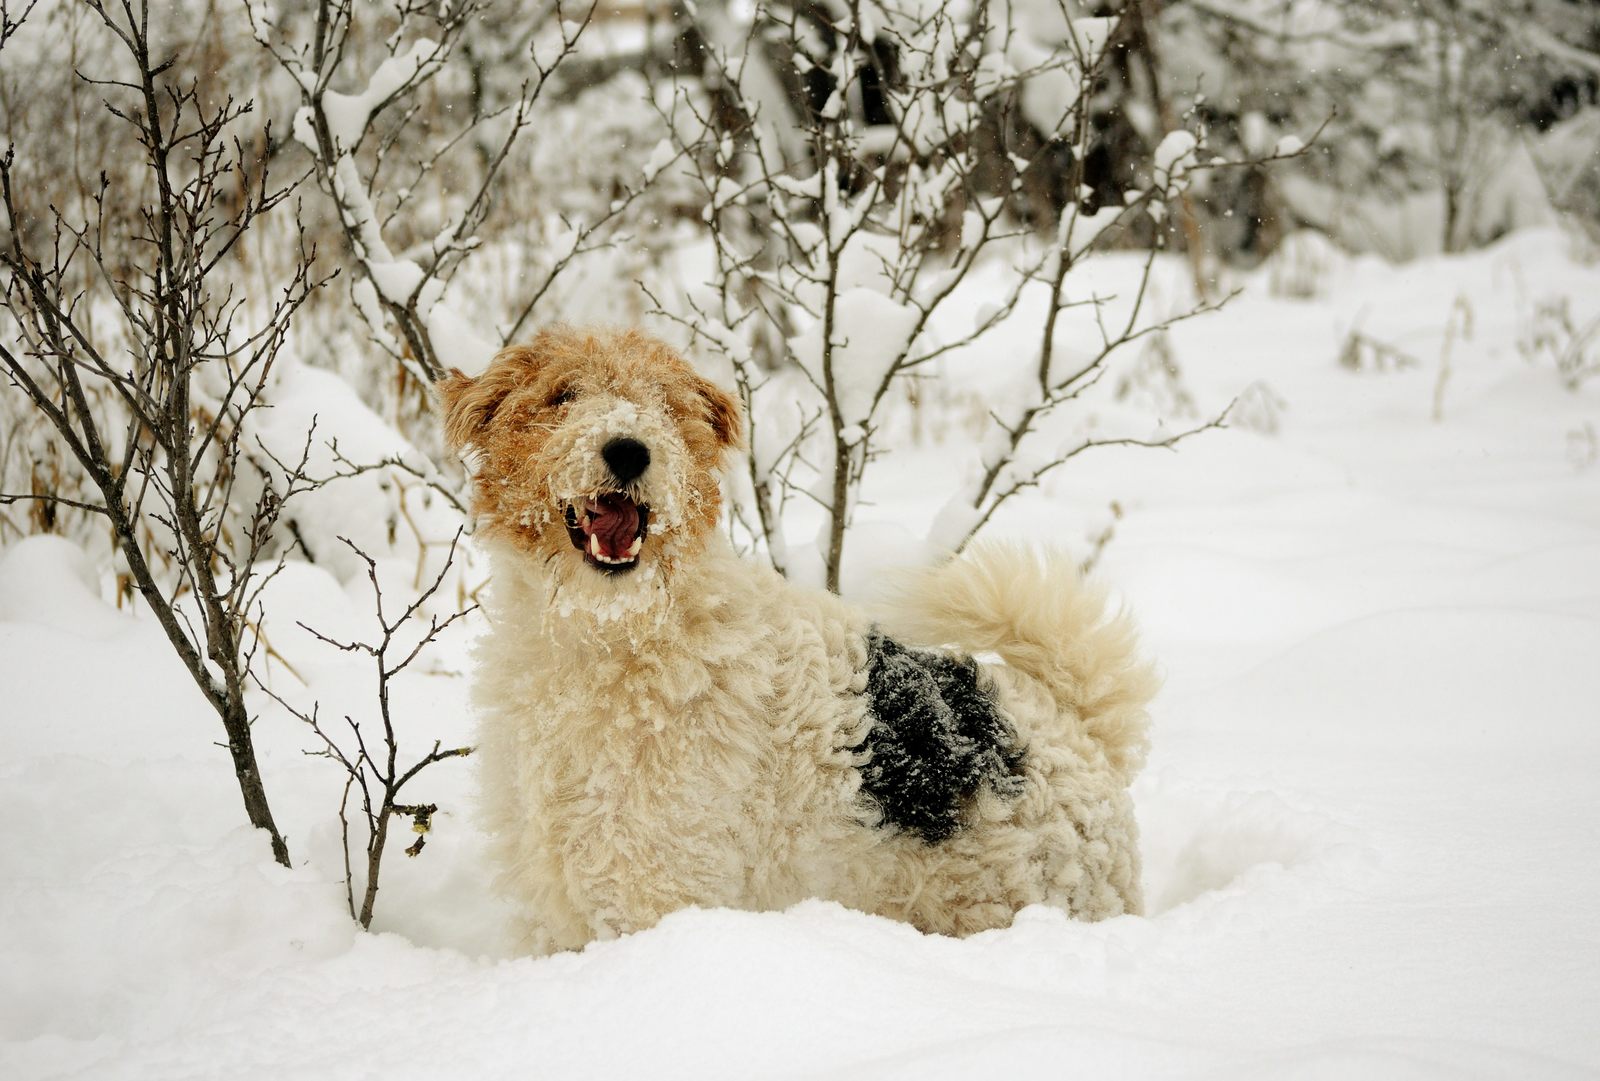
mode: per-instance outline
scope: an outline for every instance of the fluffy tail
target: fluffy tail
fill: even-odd
[[[1071,559],[1017,545],[984,544],[939,566],[908,573],[885,608],[883,623],[888,630],[930,645],[951,645],[971,653],[997,653],[1008,665],[1042,682],[1062,709],[1076,714],[1088,735],[1100,745],[1112,767],[1128,778],[1142,765],[1147,747],[1147,705],[1159,683],[1152,667],[1136,655],[1136,635],[1131,619],[1123,612],[1108,612],[1105,590],[1084,583]]]

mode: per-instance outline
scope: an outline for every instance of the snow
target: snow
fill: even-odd
[[[1194,133],[1179,129],[1165,135],[1152,154],[1152,166],[1156,187],[1163,192],[1182,180],[1184,173],[1194,165],[1200,143]]]
[[[1408,259],[1435,254],[1441,250],[1446,209],[1443,191],[1427,189],[1389,195],[1383,199],[1359,197],[1357,193],[1331,188],[1293,170],[1281,173],[1281,192],[1299,220],[1314,224],[1348,247],[1375,252],[1392,259]],[[1558,218],[1535,158],[1523,139],[1503,138],[1483,153],[1483,167],[1474,169],[1461,196],[1458,242],[1465,244],[1486,243],[1513,230],[1529,232],[1554,225]],[[1589,142],[1585,142],[1580,160],[1594,160]]]
[[[754,103],[757,124],[752,134],[766,174],[782,173],[789,163],[806,161],[806,149],[799,125],[794,124],[781,78],[762,48],[750,48],[749,26],[743,25],[736,11],[712,5],[697,10],[708,51],[714,56],[716,68],[731,82],[737,85],[742,98]]]
[[[120,623],[99,599],[98,575],[84,553],[72,543],[52,535],[37,535],[23,539],[8,548],[0,579],[0,621],[9,621],[26,616],[31,622],[86,638],[102,638],[117,631]]]
[[[545,960],[512,957],[471,796],[471,759],[426,770],[414,794],[442,807],[426,851],[387,861],[375,934],[357,932],[344,912],[335,812],[341,779],[300,725],[257,697],[262,772],[297,865],[285,872],[244,822],[217,724],[151,620],[107,603],[112,589],[66,541],[40,536],[0,548],[0,795],[9,821],[0,869],[0,1075],[10,1078],[551,1077],[751,1078],[1186,1077],[1201,1078],[1584,1078],[1600,1072],[1600,958],[1587,901],[1600,885],[1595,823],[1600,821],[1600,465],[1569,456],[1570,434],[1600,423],[1600,384],[1567,391],[1550,363],[1525,360],[1516,345],[1537,304],[1564,296],[1578,322],[1600,316],[1600,276],[1556,230],[1534,230],[1473,254],[1394,266],[1301,241],[1294,289],[1268,264],[1220,314],[1173,328],[1170,349],[1202,414],[1258,382],[1282,401],[1276,435],[1242,427],[1201,435],[1174,454],[1115,449],[1084,455],[996,514],[993,535],[1053,541],[1079,554],[1110,499],[1123,508],[1098,567],[1136,614],[1168,680],[1155,708],[1154,756],[1134,790],[1144,838],[1149,915],[1084,925],[1032,908],[1010,928],[957,942],[815,901],[780,914],[685,910],[648,932]],[[980,453],[961,402],[1028,365],[1025,302],[973,365],[948,364],[939,419],[922,442],[875,465],[862,499],[846,585],[931,553],[916,542]],[[411,753],[471,740],[464,625],[394,688],[397,723]],[[270,623],[360,634],[371,618],[355,575],[294,563],[265,597]],[[285,632],[273,686],[344,712],[370,708],[368,664]],[[1413,370],[1350,372],[1336,361],[1355,325],[1421,359]],[[1442,420],[1432,421],[1433,385],[1451,311],[1460,302],[1473,311],[1471,333],[1455,341]],[[284,440],[315,403],[342,401],[337,386],[295,376],[278,419]],[[1108,293],[1137,257],[1094,259]],[[1109,394],[1083,403],[1108,428],[1120,417]],[[381,497],[348,496],[349,525]],[[371,416],[368,450],[393,446]],[[790,535],[813,528],[798,500]]]
[[[1059,134],[1069,119],[1083,89],[1083,74],[1094,67],[1114,28],[1115,18],[1072,16],[1064,5],[1034,0],[1012,0],[997,11],[990,32],[991,49],[985,50],[979,66],[980,85],[996,86],[1021,76],[1020,106],[1023,115],[1041,134]]]
[[[401,352],[401,345],[386,328],[385,317],[376,288],[370,278],[362,277],[351,284],[350,289],[352,300],[362,317],[373,340],[382,347],[396,354]]]
[[[384,297],[395,303],[405,304],[415,292],[423,279],[423,269],[413,261],[398,259],[375,259],[368,262],[367,267],[369,278]]]
[[[828,361],[839,411],[847,426],[863,426],[872,416],[881,389],[893,366],[905,356],[922,313],[872,288],[858,287],[842,290],[835,302],[832,348]],[[823,337],[825,324],[819,319],[789,342],[793,354],[819,387],[825,386]]]
[[[1285,157],[1297,154],[1304,150],[1306,145],[1302,139],[1295,135],[1284,135],[1275,142],[1272,154],[1278,157]]]
[[[917,155],[928,155],[952,140],[952,134],[969,130],[978,112],[976,107],[955,97],[920,90],[898,97],[899,112],[899,129]],[[831,101],[839,97],[836,91]]]
[[[325,159],[316,137],[311,106],[303,106],[293,115],[292,134],[325,168],[345,226],[353,233],[365,280],[352,287],[352,298],[378,344],[400,354],[396,338],[388,332],[378,297],[400,307],[413,306],[426,321],[447,323],[447,331],[458,331],[461,320],[450,312],[432,314],[444,286],[430,278],[415,260],[395,256],[385,239],[371,193],[354,158],[375,113],[406,88],[427,79],[442,67],[449,50],[433,40],[419,39],[379,64],[360,91],[347,94],[324,89],[320,101],[332,142],[331,161]],[[454,228],[446,227],[435,238],[434,251],[436,259],[444,246],[474,247],[477,240],[468,237],[454,238]],[[453,348],[453,356],[465,357],[468,367],[482,351],[470,338],[462,348]],[[320,74],[301,68],[297,73],[304,91],[314,94]]]
[[[317,563],[333,569],[342,578],[365,574],[365,564],[343,543],[346,538],[373,557],[399,559],[420,568],[429,578],[437,573],[460,521],[443,498],[413,474],[387,466],[344,478],[292,498],[285,509]],[[306,455],[305,475],[318,480],[399,459],[427,477],[433,474],[431,463],[360,400],[351,387],[329,371],[286,361],[275,370],[267,408],[249,414],[245,430],[246,446],[263,446],[278,462],[294,467]],[[254,479],[246,473],[239,481],[242,490]]]
[[[351,153],[340,154],[331,169],[332,185],[344,219],[359,241],[358,254],[371,281],[386,300],[401,305],[408,303],[424,276],[421,267],[413,261],[396,257],[384,239],[375,209],[365,183]],[[316,153],[315,141],[307,145]]]
[[[427,323],[430,341],[442,364],[447,370],[453,368],[473,376],[481,374],[500,347],[499,341],[482,333],[478,324],[460,314],[454,305],[436,303],[427,308]]]
[[[655,146],[643,167],[643,175],[647,182],[654,179],[660,172],[675,161],[678,156],[678,150],[670,138],[664,138]]]
[[[405,86],[441,67],[445,52],[439,43],[426,39],[413,41],[409,49],[386,58],[373,72],[364,88],[359,93],[345,94],[325,89],[323,96],[323,109],[337,149],[344,154],[354,152],[374,113]],[[302,72],[302,79],[314,87],[317,72]]]

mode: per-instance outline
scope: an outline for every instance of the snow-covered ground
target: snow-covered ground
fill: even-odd
[[[1176,329],[1171,352],[1201,416],[1252,384],[1236,427],[1199,436],[1176,453],[1115,449],[1084,456],[996,518],[992,533],[1080,542],[1116,499],[1123,512],[1099,565],[1137,613],[1168,681],[1155,709],[1155,754],[1137,786],[1151,913],[1089,926],[1030,909],[1010,929],[956,942],[817,902],[778,915],[687,910],[649,932],[541,961],[508,955],[504,910],[488,894],[468,761],[433,766],[409,794],[442,806],[426,850],[415,860],[390,853],[374,934],[358,933],[345,915],[335,811],[341,779],[304,727],[267,708],[257,729],[269,793],[296,860],[291,872],[270,863],[266,841],[247,828],[216,723],[152,626],[104,602],[111,591],[68,543],[37,537],[0,551],[0,809],[0,1076],[10,1078],[912,1078],[1027,1077],[1562,1078],[1600,1075],[1600,780],[1600,378],[1572,393],[1549,360],[1521,355],[1539,305],[1565,296],[1577,326],[1600,317],[1600,270],[1575,259],[1559,233],[1518,234],[1487,252],[1396,267],[1301,246],[1311,298],[1283,295],[1284,266],[1259,272],[1223,312]],[[864,514],[905,527],[931,522],[970,448],[958,423],[919,450],[882,464]],[[418,748],[471,740],[464,631],[399,686],[400,721]],[[275,686],[356,709],[369,671],[300,634],[275,633]],[[270,605],[331,633],[360,632],[366,587],[301,564],[276,581]],[[1351,371],[1337,363],[1352,328],[1418,362]],[[1448,348],[1451,372],[1433,420],[1440,361]]]

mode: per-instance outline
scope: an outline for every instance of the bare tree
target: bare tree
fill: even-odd
[[[410,816],[417,838],[405,853],[415,858],[423,850],[437,804],[400,803],[402,790],[428,766],[472,753],[472,747],[443,748],[438,740],[427,754],[401,766],[399,742],[391,709],[391,689],[394,682],[447,627],[476,609],[476,603],[455,611],[443,619],[428,615],[426,627],[420,626],[424,607],[439,591],[453,563],[459,532],[437,576],[398,615],[388,615],[375,559],[346,539],[344,543],[366,564],[379,630],[377,642],[337,640],[301,622],[303,628],[331,647],[372,658],[375,672],[375,701],[382,742],[369,738],[369,727],[347,714],[343,718],[349,733],[348,741],[337,740],[322,724],[317,704],[307,711],[290,704],[259,680],[262,689],[311,728],[324,746],[308,753],[334,760],[347,774],[339,809],[348,908],[364,929],[371,926],[391,819]],[[355,901],[355,877],[351,851],[349,800],[353,789],[358,792],[367,832],[362,900],[358,910]]]
[[[788,569],[780,522],[783,502],[793,494],[814,498],[827,516],[822,549],[825,586],[838,590],[846,536],[869,464],[883,451],[878,431],[882,408],[898,386],[937,359],[979,343],[1016,312],[1025,291],[1043,284],[1049,295],[1037,340],[1036,383],[1019,409],[995,412],[982,470],[943,519],[937,540],[959,551],[1006,501],[1082,451],[1110,444],[1169,446],[1222,420],[1162,436],[1091,440],[1020,472],[1011,466],[1045,417],[1090,389],[1124,346],[1219,304],[1205,301],[1166,319],[1149,319],[1144,301],[1165,232],[1159,229],[1132,296],[1068,295],[1071,273],[1111,238],[1141,221],[1165,222],[1198,171],[1219,167],[1189,131],[1172,131],[1157,148],[1144,183],[1116,207],[1097,207],[1084,181],[1094,126],[1090,103],[1120,18],[1082,18],[1063,1],[1054,49],[1023,41],[1010,6],[981,0],[969,10],[944,7],[913,11],[862,0],[843,8],[770,0],[741,36],[726,20],[704,34],[704,57],[717,108],[696,110],[686,97],[670,118],[703,186],[716,261],[713,289],[689,292],[687,315],[659,307],[732,367],[751,425],[749,529],[780,570]],[[1010,267],[1009,283],[961,333],[935,332],[935,314],[973,302],[961,289],[981,261],[1000,259]],[[776,439],[761,430],[767,387],[794,394],[775,373],[792,361],[805,375],[815,396]],[[1035,177],[1065,163],[1069,201],[1042,244],[1025,193]],[[1059,315],[1072,306],[1093,310],[1102,341],[1087,359],[1064,359],[1056,337]],[[1019,125],[1045,134],[1044,144],[1007,141]],[[1299,142],[1285,145],[1251,164],[1300,153]],[[798,72],[787,84],[772,73]]]
[[[229,97],[216,102],[177,75],[178,57],[157,55],[147,5],[136,0],[86,2],[119,46],[127,76],[77,75],[106,97],[106,108],[124,122],[129,144],[106,151],[133,153],[142,164],[141,188],[115,191],[104,176],[84,219],[30,207],[14,182],[15,145],[0,158],[0,195],[8,234],[0,251],[0,308],[9,324],[0,340],[0,366],[92,483],[97,498],[67,501],[54,494],[8,493],[0,501],[62,502],[105,519],[130,579],[219,721],[250,822],[269,833],[274,858],[287,866],[288,849],[273,819],[255,755],[245,688],[252,660],[264,643],[254,614],[273,567],[262,567],[284,506],[307,486],[304,456],[279,468],[248,453],[239,434],[246,416],[259,407],[294,313],[326,280],[313,272],[314,253],[303,245],[293,273],[274,296],[252,305],[236,290],[229,272],[246,232],[284,205],[296,182],[276,188],[240,133],[253,105]],[[115,203],[141,207],[127,236],[115,232],[108,207]],[[233,507],[236,486],[246,472],[258,497],[244,509]],[[0,15],[7,37],[15,28],[10,15]]]

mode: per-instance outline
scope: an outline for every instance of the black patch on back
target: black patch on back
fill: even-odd
[[[1015,796],[1021,792],[1020,764],[1025,754],[1013,729],[978,682],[978,665],[971,658],[909,648],[874,629],[867,635],[868,658],[865,694],[871,726],[864,742],[852,750],[870,752],[870,758],[860,769],[864,790],[882,809],[883,823],[913,832],[930,844],[945,840],[963,827],[963,813],[984,782],[1000,795]]]

